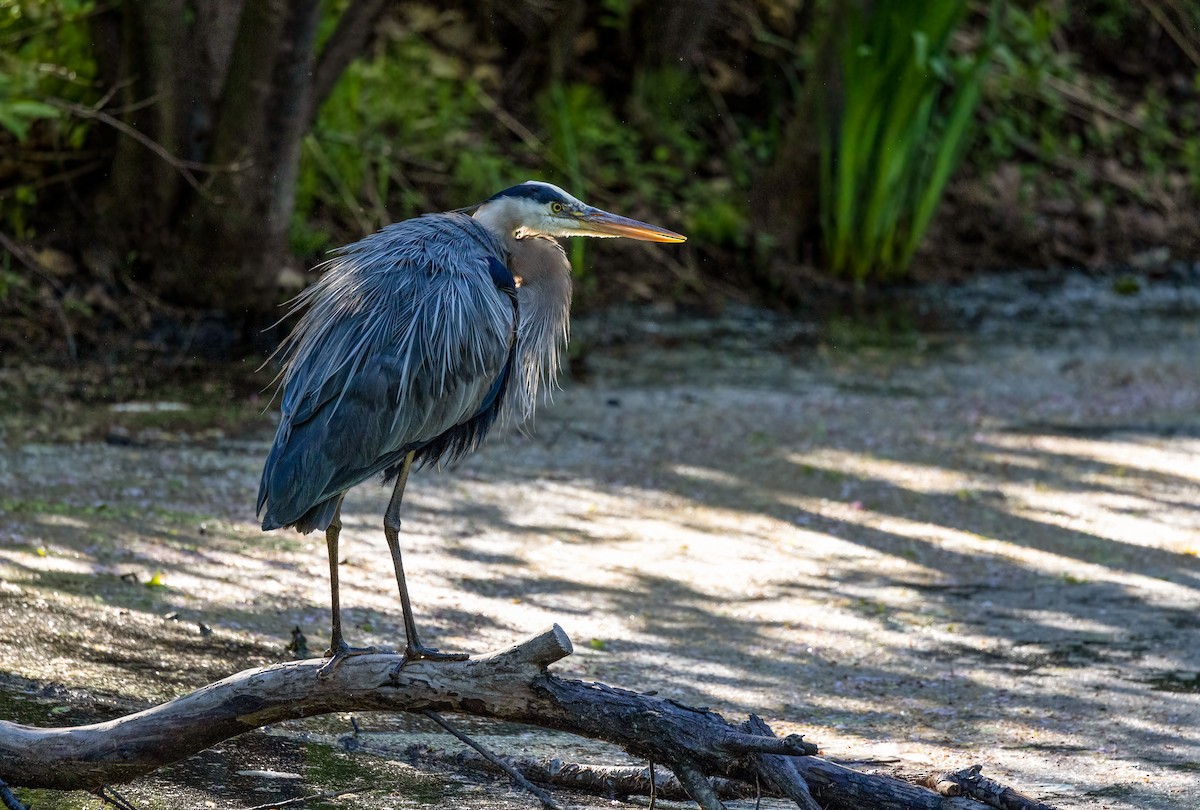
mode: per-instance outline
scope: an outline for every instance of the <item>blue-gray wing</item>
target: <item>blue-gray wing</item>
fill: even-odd
[[[258,502],[264,529],[293,525],[303,531],[327,527],[342,493],[357,483],[399,464],[408,452],[426,448],[425,461],[470,450],[486,430],[471,430],[472,420],[495,418],[497,398],[508,376],[516,325],[515,286],[505,264],[503,247],[469,216],[441,213],[397,223],[342,250],[319,281],[297,299],[296,308],[308,308],[284,346],[282,419],[262,476]]]

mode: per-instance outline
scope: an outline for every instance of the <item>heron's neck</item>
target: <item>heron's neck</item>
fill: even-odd
[[[508,250],[513,250],[517,242],[515,232],[524,224],[529,222],[533,213],[529,202],[519,198],[502,198],[481,204],[472,215],[474,219],[503,243]]]
[[[568,333],[568,321],[572,290],[569,264],[560,244],[552,238],[527,237],[516,241],[510,255],[510,266],[515,276],[521,279],[518,294],[520,317],[516,348],[519,372],[517,384],[510,388],[517,415],[523,419],[532,415],[539,393],[554,388]]]

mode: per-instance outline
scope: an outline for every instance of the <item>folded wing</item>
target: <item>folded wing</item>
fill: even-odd
[[[517,321],[515,285],[500,244],[468,216],[445,213],[397,223],[345,249],[330,265],[322,279],[297,299],[296,306],[307,310],[284,346],[282,419],[262,476],[258,505],[265,529],[292,525],[301,531],[326,528],[344,491],[365,479],[397,467],[411,450],[424,462],[450,461],[478,445],[496,417],[511,370]]]

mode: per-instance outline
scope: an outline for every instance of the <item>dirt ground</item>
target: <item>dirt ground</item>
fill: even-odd
[[[1077,328],[999,317],[1005,328],[917,333],[841,324],[815,345],[794,322],[754,314],[684,325],[613,314],[580,324],[587,361],[527,436],[510,431],[454,471],[415,473],[405,502],[404,545],[411,588],[427,642],[445,649],[484,653],[557,620],[573,638],[578,652],[557,668],[564,674],[647,690],[739,717],[754,710],[781,732],[802,732],[829,756],[910,773],[982,763],[985,773],[1063,808],[1196,808],[1200,802],[1200,334],[1196,318],[1118,313]],[[107,439],[37,443],[10,429],[0,471],[0,716],[49,726],[80,722],[168,698],[238,670],[282,659],[295,626],[317,651],[327,642],[327,569],[321,537],[259,532],[252,512],[258,474],[271,437],[271,418],[248,416],[239,432],[140,430],[129,406],[78,419],[108,419]],[[349,716],[296,723],[249,735],[128,787],[125,795],[140,806],[244,807],[361,784],[364,794],[328,801],[327,807],[534,807],[503,782],[404,761],[397,753],[413,742],[457,749],[425,721],[362,715],[359,754],[332,743],[351,731]],[[350,642],[394,646],[403,633],[380,522],[388,492],[368,484],[353,491],[344,510],[342,597]],[[499,748],[590,761],[624,761],[606,747],[539,731],[471,722],[466,726]],[[40,808],[96,806],[85,794],[31,796]],[[559,794],[569,807],[610,803]]]

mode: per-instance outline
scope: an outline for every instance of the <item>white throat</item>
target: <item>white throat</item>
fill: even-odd
[[[545,218],[544,206],[528,198],[510,197],[504,197],[481,204],[471,216],[511,248],[513,241],[519,236],[540,232],[537,227]]]

